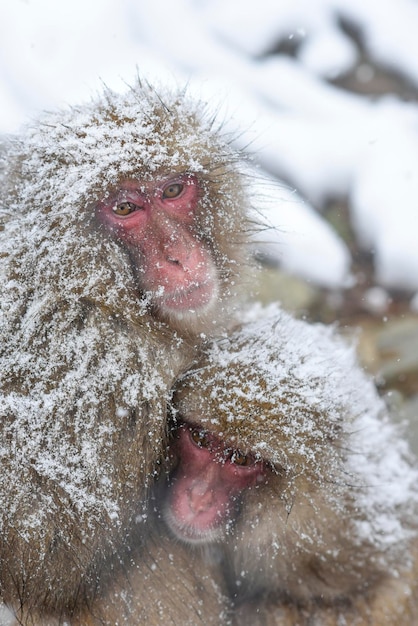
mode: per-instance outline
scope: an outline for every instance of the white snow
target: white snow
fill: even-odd
[[[293,190],[270,179],[256,182],[253,186],[254,199],[253,203],[264,217],[266,229],[257,233],[255,249],[273,262],[278,258],[283,268],[290,273],[298,275],[321,286],[337,289],[342,286],[348,286],[353,282],[350,273],[350,255],[348,249],[336,236],[329,224],[320,218],[319,214]]]
[[[306,202],[284,202],[284,185],[272,186],[267,219],[279,229],[268,243],[268,255],[274,255],[286,269],[332,289],[350,285],[350,257],[344,244],[316,212],[328,197],[348,196],[357,240],[375,253],[375,283],[387,289],[402,287],[414,294],[418,289],[418,178],[416,165],[418,153],[418,103],[405,103],[394,95],[371,99],[350,94],[324,82],[353,68],[360,55],[357,45],[341,27],[341,19],[359,31],[365,49],[374,63],[391,68],[418,87],[418,3],[414,0],[315,0],[257,0],[155,0],[146,3],[135,0],[61,0],[5,0],[0,6],[0,132],[12,132],[41,109],[83,102],[105,84],[122,92],[137,74],[165,82],[190,83],[190,88],[205,94],[214,108],[224,116],[227,125],[242,132],[236,143],[249,146],[266,172],[294,187]],[[280,40],[296,47],[295,59],[273,52]],[[372,69],[365,63],[357,73],[366,83]]]

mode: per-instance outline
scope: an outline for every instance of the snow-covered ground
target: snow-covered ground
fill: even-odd
[[[84,101],[105,84],[121,91],[138,74],[158,83],[170,81],[180,85],[188,80],[191,89],[210,103],[226,121],[225,126],[237,131],[237,146],[249,145],[266,175],[255,190],[255,200],[278,229],[274,236],[269,230],[265,250],[279,258],[284,268],[320,285],[338,289],[350,284],[351,257],[346,245],[319,215],[327,198],[348,197],[353,227],[360,245],[375,252],[375,283],[386,288],[404,288],[416,294],[418,285],[418,102],[405,102],[393,94],[371,99],[342,90],[326,82],[356,68],[358,81],[367,81],[373,74],[373,66],[360,60],[360,48],[341,26],[341,20],[354,27],[372,64],[391,69],[418,87],[418,2],[414,0],[231,0],[15,0],[2,0],[0,7],[0,132],[14,132],[39,110]],[[273,51],[280,41],[296,49],[293,57]]]

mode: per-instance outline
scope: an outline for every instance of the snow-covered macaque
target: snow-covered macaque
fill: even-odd
[[[102,588],[112,559],[119,560],[142,513],[166,444],[167,399],[174,381],[188,365],[203,337],[217,333],[232,321],[240,282],[239,275],[246,262],[248,192],[239,156],[222,136],[200,102],[193,102],[182,92],[156,91],[140,82],[121,96],[108,90],[87,105],[47,114],[5,143],[1,170],[0,289],[0,405],[1,427],[0,464],[0,597],[15,610],[22,623],[46,623],[47,615],[67,619]],[[146,534],[147,524],[141,523],[141,534]]]
[[[374,385],[356,362],[355,347],[337,335],[334,328],[299,321],[271,306],[265,310],[254,310],[253,317],[227,337],[212,343],[201,360],[180,381],[173,396],[176,420],[194,427],[179,427],[190,436],[185,447],[173,442],[174,449],[180,456],[180,478],[169,487],[166,519],[175,536],[191,544],[196,536],[222,546],[227,586],[235,604],[236,624],[337,626],[341,624],[387,626],[399,623],[410,626],[418,624],[418,471],[405,440],[390,419]],[[198,478],[202,473],[196,469],[198,456],[207,468],[216,466],[217,484],[228,485],[231,457],[237,449],[241,458],[264,465],[263,479],[240,492],[238,515],[231,515],[227,527],[224,502],[228,488],[215,490],[211,497],[219,496],[218,508],[225,532],[211,536],[208,521],[193,514],[192,488],[197,494],[199,487],[181,460],[182,453],[190,456],[192,441],[195,445],[192,468]],[[214,440],[220,458],[207,460]],[[207,494],[206,483],[203,477],[201,494]]]

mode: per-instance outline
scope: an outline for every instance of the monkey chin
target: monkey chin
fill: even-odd
[[[211,276],[205,281],[200,283],[196,283],[185,289],[177,289],[171,293],[164,291],[160,291],[152,295],[152,299],[159,314],[171,324],[181,330],[185,329],[194,332],[200,332],[208,327],[208,323],[215,319],[219,301],[219,292],[218,281]]]
[[[179,540],[189,545],[200,546],[218,542],[224,538],[226,533],[226,523],[225,525],[220,521],[213,525],[201,528],[196,525],[188,523],[181,523],[172,512],[170,506],[165,506],[163,513],[163,518],[171,533]]]

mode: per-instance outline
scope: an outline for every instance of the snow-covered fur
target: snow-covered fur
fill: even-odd
[[[103,562],[119,545],[144,502],[147,488],[163,448],[168,390],[191,357],[200,338],[179,334],[153,316],[146,294],[140,294],[127,252],[95,222],[95,205],[124,178],[146,179],[183,172],[196,174],[201,190],[196,217],[197,234],[213,252],[220,283],[218,318],[211,320],[207,332],[217,331],[217,322],[230,319],[228,303],[233,297],[243,257],[247,203],[237,157],[199,103],[192,103],[184,93],[167,93],[139,83],[122,96],[109,91],[84,106],[46,115],[4,144],[2,154],[0,205],[0,407],[1,431],[0,454],[0,589],[4,600],[29,612],[32,606],[55,612],[68,611],[94,585]]]

